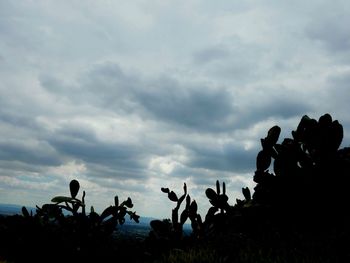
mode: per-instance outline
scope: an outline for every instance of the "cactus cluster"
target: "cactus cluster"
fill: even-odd
[[[78,211],[81,207],[81,214],[86,217],[85,206],[85,196],[86,194],[84,190],[81,200],[76,197],[78,193],[80,188],[80,183],[76,180],[72,180],[69,185],[70,192],[70,196],[57,196],[51,199],[52,203],[48,204],[44,204],[42,207],[36,206],[37,210],[37,215],[42,217],[45,221],[52,220],[64,220],[64,215],[62,210],[65,210],[70,213],[74,216],[78,216],[79,215]],[[25,216],[27,216],[26,208],[23,206],[22,211]]]
[[[222,184],[222,193],[221,193],[219,181],[217,179],[216,184],[216,192],[215,190],[211,188],[207,188],[205,192],[206,195],[210,202],[212,206],[211,209],[210,207],[206,216],[206,221],[213,217],[219,210],[221,214],[230,209],[230,205],[228,203],[228,197],[226,194],[226,185],[224,181]]]
[[[17,215],[4,218],[0,218],[0,246],[2,250],[0,254],[0,260],[2,256],[12,258],[11,262],[24,262],[25,255],[33,254],[33,246],[42,248],[49,256],[46,258],[39,252],[34,261],[43,262],[53,262],[66,260],[79,262],[88,261],[95,259],[103,259],[114,257],[113,252],[119,249],[113,247],[113,233],[117,230],[117,226],[124,224],[126,215],[136,222],[139,222],[139,217],[135,212],[130,210],[133,206],[131,198],[127,198],[124,202],[119,202],[118,197],[114,197],[114,205],[109,206],[99,215],[92,206],[89,213],[85,210],[85,191],[83,191],[81,198],[78,198],[80,187],[78,180],[72,180],[69,185],[70,196],[57,196],[51,199],[51,203],[36,207],[36,213],[30,212],[26,207],[22,207],[22,215]],[[15,248],[22,250],[22,253],[16,253]]]
[[[343,138],[343,127],[337,120],[333,120],[329,113],[320,117],[318,121],[307,116],[303,116],[296,130],[291,132],[293,138],[285,138],[281,143],[277,143],[281,130],[278,126],[272,127],[265,138],[261,139],[262,150],[257,154],[256,169],[254,180],[257,184],[253,196],[253,203],[272,208],[273,213],[283,215],[279,218],[288,224],[297,224],[302,225],[308,220],[313,226],[333,222],[347,213],[344,208],[350,200],[347,194],[347,189],[350,182],[349,176],[350,172],[350,148],[339,149]],[[269,172],[269,169],[273,161],[273,172]],[[325,214],[325,207],[328,208]]]
[[[197,239],[202,239],[206,236],[211,235],[217,230],[214,229],[221,229],[227,225],[226,215],[230,213],[234,210],[233,206],[229,205],[228,200],[229,199],[226,193],[226,185],[224,181],[222,184],[222,189],[219,181],[217,179],[216,184],[216,190],[209,188],[206,189],[205,193],[212,206],[208,209],[204,222],[198,212],[198,207],[196,201],[191,199],[190,195],[187,194],[187,187],[185,182],[183,188],[183,193],[179,198],[174,191],[170,191],[169,188],[161,188],[162,192],[167,194],[169,199],[170,200],[176,203],[176,207],[172,211],[172,220],[153,220],[151,223],[152,230],[150,234],[151,237],[164,238],[172,240],[181,240],[183,232],[183,226],[187,219],[191,220],[192,233],[191,237]],[[244,188],[243,191],[247,200],[251,201],[250,193],[248,188]],[[186,204],[184,209],[179,216],[179,210],[182,203],[186,198]]]
[[[191,222],[191,226],[193,231],[193,236],[199,236],[201,232],[203,223],[201,217],[197,212],[198,208],[196,201],[191,199],[190,195],[187,194],[187,186],[184,182],[183,189],[183,193],[179,198],[174,191],[170,191],[169,188],[161,188],[162,192],[167,194],[170,201],[175,202],[176,204],[175,208],[172,209],[172,216],[171,220],[155,220],[151,221],[151,226],[153,230],[150,235],[156,238],[164,238],[172,240],[181,240],[183,236],[183,226],[188,218]],[[186,198],[186,204],[184,209],[181,213],[179,218],[179,210],[182,203]]]
[[[110,234],[117,228],[118,224],[122,225],[125,221],[125,216],[128,214],[132,220],[139,223],[139,216],[134,212],[127,209],[134,207],[130,197],[119,204],[118,196],[115,196],[114,201],[114,205],[108,207],[99,215],[95,211],[93,207],[91,207],[90,215],[86,215],[85,206],[85,191],[83,191],[82,200],[78,199],[77,197],[80,187],[78,180],[72,180],[69,185],[70,192],[70,196],[57,196],[52,199],[50,204],[44,204],[41,208],[37,205],[37,216],[48,222],[49,220],[63,224],[68,220],[88,227],[83,231],[91,231],[93,227],[93,232],[99,231]],[[22,209],[23,215],[30,216],[27,210],[24,206]],[[71,216],[66,217],[62,210],[65,210],[71,213]],[[82,211],[79,213],[79,208]]]

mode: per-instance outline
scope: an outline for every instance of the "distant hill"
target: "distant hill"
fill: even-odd
[[[22,205],[12,204],[0,204],[0,215],[7,215],[5,216],[13,215],[17,214],[22,215]],[[30,207],[26,206],[26,207],[29,212],[32,211],[34,215],[35,211],[36,213],[36,208],[32,207]]]
[[[124,225],[118,227],[123,232],[131,232],[138,231],[142,232],[147,233],[151,230],[150,223],[151,221],[157,219],[155,218],[149,217],[145,217],[141,216],[139,219],[139,223],[133,222],[135,221],[130,220],[128,216],[125,217],[126,220]],[[0,204],[0,215],[4,215],[7,216],[18,214],[22,215],[22,207],[21,205],[11,204]],[[184,225],[184,230],[186,233],[190,231],[191,227],[189,223]],[[26,206],[29,212],[30,211],[36,212],[36,208]]]
[[[124,237],[131,237],[139,239],[143,239],[147,237],[152,229],[151,228],[150,223],[152,220],[156,220],[156,218],[149,217],[145,217],[141,216],[139,219],[139,224],[134,221],[130,220],[129,216],[125,216],[126,222],[122,225],[118,225],[118,230],[114,235],[126,238]],[[22,206],[13,204],[0,204],[0,215],[7,216],[15,215],[17,214],[22,215]],[[190,235],[191,231],[191,227],[189,223],[184,224],[184,235]],[[33,210],[33,215],[36,211],[36,208],[25,206],[29,211]]]
[[[11,204],[0,204],[0,214],[3,215],[9,215],[22,214],[21,210],[23,206]]]
[[[1,204],[0,202],[0,214],[5,215],[9,215],[22,214],[22,205],[12,204]],[[140,220],[140,224],[144,224],[149,225],[150,221],[154,220],[156,218],[146,217],[142,217],[142,216],[138,219]],[[126,221],[125,224],[138,224],[133,221],[129,220],[129,217],[127,216],[125,217]],[[36,208],[27,206],[25,207],[29,210],[28,211],[32,210],[34,214],[36,212]]]
[[[22,214],[22,205],[12,204],[0,204],[0,215],[9,215]],[[151,221],[155,219],[156,218],[146,217],[142,217],[142,215],[139,219],[140,221],[140,225],[149,225]],[[133,221],[130,220],[128,216],[125,217],[126,221],[125,224],[130,225],[137,225],[137,223]],[[26,207],[30,213],[30,210],[32,210],[34,214],[36,212],[36,208],[26,206]]]

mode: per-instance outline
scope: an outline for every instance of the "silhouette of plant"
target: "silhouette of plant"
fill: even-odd
[[[93,207],[91,207],[91,212],[87,217],[85,210],[85,191],[83,191],[83,195],[81,200],[76,197],[81,186],[77,180],[72,180],[69,185],[71,197],[63,196],[55,196],[51,201],[55,204],[44,204],[41,208],[37,206],[37,215],[47,220],[50,218],[63,224],[62,220],[66,220],[70,219],[70,216],[66,217],[63,214],[62,209],[64,209],[72,214],[75,223],[83,225],[93,232],[99,232],[110,234],[115,231],[118,225],[124,224],[126,214],[128,214],[132,220],[138,223],[139,221],[139,216],[134,212],[127,209],[134,207],[130,197],[126,200],[119,204],[118,196],[115,196],[114,201],[114,205],[108,207],[99,215],[95,212]],[[81,207],[81,213],[77,212]]]
[[[76,197],[78,193],[80,188],[80,183],[76,180],[72,180],[69,185],[71,197],[65,196],[56,196],[50,200],[55,204],[44,204],[41,208],[37,205],[37,215],[43,218],[46,222],[50,220],[59,221],[64,219],[63,209],[70,213],[76,217],[79,215],[78,211],[80,207],[82,211],[81,214],[86,217],[85,206],[85,191],[83,191],[83,195],[81,200]],[[22,210],[23,215],[27,215],[25,207]]]
[[[319,229],[327,227],[345,227],[344,218],[348,218],[345,208],[350,200],[347,192],[349,183],[350,165],[350,148],[338,149],[343,139],[343,127],[337,120],[333,120],[329,114],[325,114],[317,120],[309,118],[307,115],[303,116],[296,130],[292,132],[292,138],[285,138],[281,144],[277,143],[281,130],[278,126],[272,127],[265,138],[261,140],[262,150],[257,154],[256,171],[253,179],[257,183],[253,197],[253,204],[262,205],[271,212],[271,219],[275,225],[282,224],[287,228],[293,226]],[[273,159],[273,174],[268,171]]]
[[[53,198],[52,198],[51,202],[55,202],[57,206],[70,212],[74,215],[77,215],[77,213],[80,207],[82,210],[82,214],[85,215],[85,191],[83,191],[83,195],[81,200],[77,199],[76,197],[78,193],[80,188],[80,183],[76,180],[72,180],[69,185],[71,197],[61,196],[57,196]],[[65,203],[65,205],[58,205],[61,203]]]
[[[212,206],[208,209],[203,226],[203,237],[207,238],[212,239],[226,233],[233,227],[235,227],[235,223],[233,222],[232,217],[237,217],[237,214],[239,206],[233,206],[228,203],[228,197],[226,194],[226,185],[223,181],[221,190],[219,179],[216,182],[216,190],[209,188],[206,189],[205,193],[210,202]],[[244,201],[236,199],[242,206]],[[248,187],[244,191],[245,195],[247,190],[249,193]]]
[[[221,215],[222,214],[226,211],[230,209],[230,205],[228,203],[228,197],[226,194],[226,187],[225,182],[223,182],[222,187],[222,193],[221,195],[220,184],[218,180],[216,182],[216,192],[211,188],[207,188],[205,192],[206,196],[208,197],[209,201],[212,205],[212,206],[208,211],[206,217],[206,221],[211,219],[215,214],[217,212],[220,210]]]
[[[111,242],[113,232],[117,230],[118,224],[122,225],[125,221],[125,216],[129,215],[131,219],[138,223],[140,218],[135,212],[128,210],[134,206],[130,198],[120,203],[117,196],[114,198],[114,205],[106,208],[100,215],[94,211],[92,206],[90,213],[86,215],[85,208],[85,191],[83,192],[81,200],[77,198],[80,187],[78,180],[72,180],[69,185],[70,191],[70,196],[57,196],[51,199],[52,203],[45,204],[41,207],[37,206],[36,214],[29,213],[27,207],[22,207],[22,216],[18,215],[4,219],[5,223],[0,222],[0,226],[5,226],[4,231],[0,231],[7,240],[5,244],[1,244],[4,251],[4,255],[22,262],[22,256],[29,253],[28,248],[33,248],[32,244],[42,248],[50,254],[54,255],[59,246],[62,250],[62,255],[56,255],[56,259],[47,260],[42,261],[48,261],[70,257],[70,260],[77,259],[88,258],[91,256],[97,256],[97,251],[104,251],[104,255],[98,257],[107,257],[112,256],[106,250]],[[12,250],[16,247],[27,252],[25,253],[15,253]],[[63,214],[63,209],[67,212]],[[36,259],[41,262],[41,258]],[[0,252],[0,257],[3,256]]]
[[[170,191],[169,188],[161,188],[161,191],[168,195],[169,200],[176,202],[176,207],[172,211],[172,220],[154,220],[150,222],[150,224],[153,230],[150,235],[157,239],[164,238],[170,240],[181,240],[183,233],[183,226],[188,219],[190,219],[193,232],[193,236],[199,236],[202,230],[202,225],[203,225],[201,217],[197,212],[198,208],[196,201],[194,200],[191,201],[191,197],[187,193],[187,186],[185,182],[183,188],[184,193],[179,198],[174,191]],[[179,210],[182,203],[186,198],[186,204],[184,209],[181,214],[179,219]]]

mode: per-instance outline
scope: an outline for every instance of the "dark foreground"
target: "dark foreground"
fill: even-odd
[[[199,239],[189,236],[184,236],[176,241],[163,238],[155,239],[146,234],[148,228],[142,227],[124,227],[122,231],[116,231],[112,236],[95,236],[93,240],[88,236],[78,236],[73,232],[68,233],[61,229],[52,227],[42,228],[25,220],[23,216],[0,216],[0,262],[131,262],[239,262],[269,262],[273,263],[286,262],[308,262],[350,262],[349,233],[332,237],[330,233],[326,238],[314,234],[301,236],[297,234],[270,233],[263,236],[233,233],[223,233],[204,239]]]

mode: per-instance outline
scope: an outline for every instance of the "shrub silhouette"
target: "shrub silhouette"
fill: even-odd
[[[22,216],[18,215],[6,217],[0,217],[1,235],[0,245],[1,249],[0,258],[3,257],[12,261],[21,262],[29,260],[27,256],[34,253],[37,248],[46,253],[47,258],[40,254],[35,257],[35,261],[44,262],[60,261],[64,260],[81,262],[83,260],[102,258],[106,259],[116,257],[115,252],[115,248],[111,246],[113,238],[112,235],[117,229],[118,224],[124,224],[127,213],[134,221],[139,222],[139,217],[136,213],[128,210],[134,206],[130,198],[119,204],[118,197],[115,197],[115,204],[106,208],[100,215],[94,211],[93,206],[88,216],[85,211],[85,191],[83,192],[82,199],[77,198],[80,187],[78,180],[72,180],[70,183],[70,196],[57,196],[50,200],[54,203],[45,204],[41,207],[37,207],[36,215],[28,212],[27,208],[22,208]],[[63,210],[67,211],[69,215],[64,215]],[[56,251],[60,248],[60,252]]]

